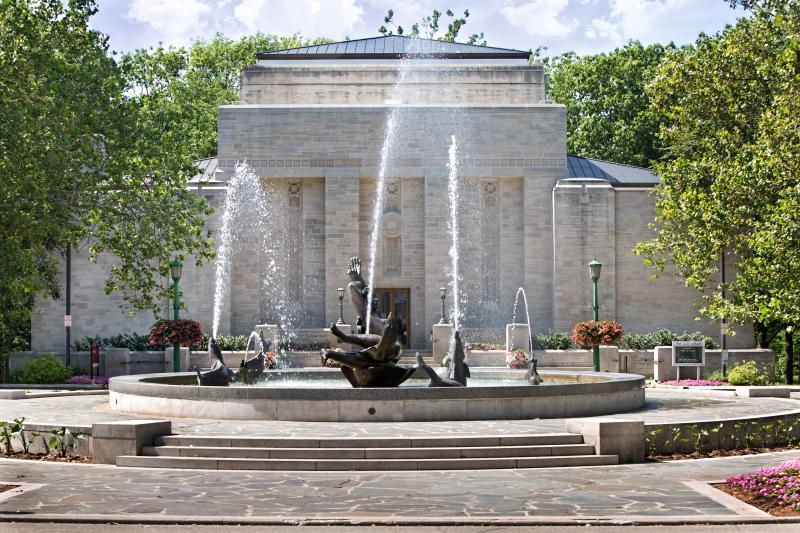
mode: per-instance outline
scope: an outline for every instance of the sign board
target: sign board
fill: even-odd
[[[70,315],[64,315],[64,326],[67,327],[71,327],[72,325],[72,316]]]
[[[672,346],[672,366],[692,366],[701,367],[705,366],[705,344],[701,341],[673,341]]]

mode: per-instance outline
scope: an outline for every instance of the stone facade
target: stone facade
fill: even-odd
[[[386,200],[379,237],[375,283],[376,288],[408,290],[410,346],[423,349],[431,347],[431,326],[441,318],[440,287],[449,284],[448,179],[447,159],[452,135],[457,137],[460,188],[462,327],[469,341],[501,339],[505,324],[511,322],[516,289],[525,288],[534,332],[571,329],[576,321],[590,318],[591,284],[586,265],[594,256],[603,263],[600,291],[602,317],[620,320],[626,331],[643,332],[659,327],[692,331],[700,329],[716,336],[718,325],[695,320],[694,294],[669,275],[653,281],[652,272],[630,250],[650,235],[648,225],[655,218],[649,187],[623,188],[603,179],[569,178],[566,149],[566,108],[544,100],[545,82],[542,67],[518,63],[466,64],[453,60],[418,68],[401,92],[395,84],[411,76],[400,64],[265,61],[242,73],[241,103],[219,108],[219,171],[214,186],[197,187],[218,210],[208,223],[217,230],[225,189],[238,161],[247,161],[269,191],[276,222],[269,235],[280,249],[282,294],[265,285],[265,263],[254,249],[236,251],[232,264],[232,283],[225,302],[220,333],[246,334],[257,324],[287,322],[290,328],[322,328],[338,319],[337,288],[347,286],[346,265],[349,258],[359,254],[367,271],[376,187],[387,116],[394,116],[396,131],[387,165]],[[104,295],[101,283],[113,257],[91,264],[78,252],[73,260],[73,338],[147,330],[155,318],[149,313],[130,317],[120,310],[118,297]],[[211,328],[214,267],[186,265],[181,283],[187,316],[201,321],[205,331]],[[63,347],[62,301],[40,301],[33,323],[33,349],[44,350]],[[744,333],[731,342],[732,347],[749,345],[752,337]],[[344,321],[353,325],[355,318],[346,300]]]

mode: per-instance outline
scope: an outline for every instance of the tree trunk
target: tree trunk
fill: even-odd
[[[785,383],[790,385],[793,384],[794,364],[793,332],[788,328],[785,332],[786,354],[785,377]]]

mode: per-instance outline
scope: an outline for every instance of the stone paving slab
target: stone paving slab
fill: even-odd
[[[415,472],[263,472],[201,471],[121,468],[112,466],[30,462],[0,459],[0,482],[42,483],[46,486],[0,503],[0,515],[144,515],[180,517],[315,519],[388,519],[407,520],[440,518],[450,520],[549,517],[642,517],[679,519],[745,518],[740,514],[684,483],[690,480],[711,481],[796,458],[798,452],[783,452],[751,456],[618,466],[516,470]]]
[[[178,433],[213,435],[261,435],[295,437],[359,437],[424,436],[448,434],[475,435],[493,435],[561,432],[565,430],[565,423],[563,419],[387,423],[357,423],[237,421],[174,419],[173,432]],[[687,395],[679,391],[655,390],[647,389],[647,404],[643,409],[609,416],[618,419],[641,419],[649,423],[709,420],[778,413],[800,408],[798,400],[775,398],[740,398],[693,394]],[[134,419],[156,419],[139,415],[128,415],[112,411],[105,396],[78,396],[65,398],[40,398],[21,400],[0,400],[0,421],[23,416],[31,423],[83,426],[89,426],[93,423]]]

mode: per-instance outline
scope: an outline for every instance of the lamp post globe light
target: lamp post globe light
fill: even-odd
[[[173,317],[174,321],[179,320],[180,294],[179,289],[179,282],[182,272],[182,263],[177,257],[172,261],[170,263],[170,272],[173,282]],[[173,347],[173,372],[180,372],[180,345],[177,341]]]
[[[600,276],[602,265],[595,257],[588,265],[593,285],[593,297],[592,301],[593,319],[595,322],[599,321],[599,309],[598,286],[598,281]],[[593,347],[593,371],[599,372],[600,370],[599,345],[595,344]]]
[[[442,324],[447,324],[446,315],[445,304],[447,293],[447,288],[443,286],[439,288],[441,303],[441,317],[439,323]]]

